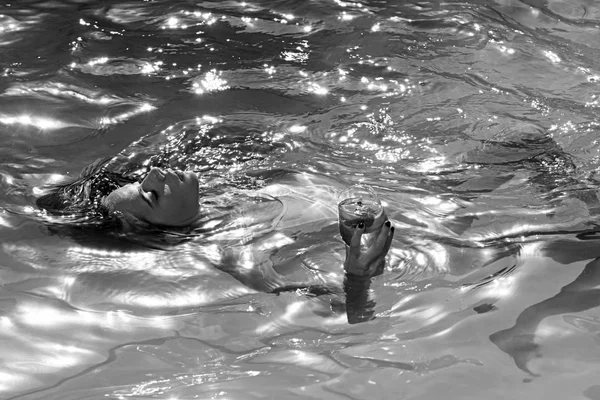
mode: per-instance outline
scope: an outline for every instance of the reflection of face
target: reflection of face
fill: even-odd
[[[109,194],[104,200],[104,205],[113,211],[118,211],[131,214],[137,218],[153,224],[167,226],[188,226],[199,214],[199,185],[197,176],[192,172],[175,171],[152,168],[148,175],[139,183],[132,183],[119,188]]]

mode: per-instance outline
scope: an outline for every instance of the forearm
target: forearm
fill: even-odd
[[[373,319],[375,302],[369,296],[370,292],[371,276],[360,276],[346,273],[345,275],[343,284],[346,297],[346,310],[348,321],[351,324],[363,322]]]

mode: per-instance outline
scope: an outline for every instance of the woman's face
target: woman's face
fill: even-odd
[[[148,175],[139,183],[132,183],[119,188],[108,195],[103,202],[105,206],[112,210],[131,214],[137,218],[153,224],[167,226],[188,226],[199,214],[199,188],[198,179],[195,173],[152,168]]]

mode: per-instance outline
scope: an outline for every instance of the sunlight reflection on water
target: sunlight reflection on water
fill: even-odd
[[[592,38],[600,11],[595,3],[500,1],[493,3],[335,1],[331,2],[239,1],[172,2],[29,2],[0,6],[1,85],[0,148],[0,350],[0,398],[57,399],[150,397],[173,399],[197,397],[239,399],[264,398],[426,398],[511,397],[546,398],[548,391],[561,398],[576,398],[596,388],[598,305],[595,238],[600,150],[596,122],[597,46]],[[124,235],[110,243],[98,235],[64,228],[77,217],[49,215],[34,207],[36,198],[77,177],[85,166],[105,157],[113,171],[141,178],[151,165],[199,172],[203,207],[208,215],[196,237],[179,235],[170,246],[157,237],[130,243]],[[340,286],[344,248],[337,229],[336,196],[343,188],[358,181],[373,186],[380,196],[397,231],[384,273],[373,279],[370,295],[376,319],[350,326]],[[303,287],[270,294],[282,281],[328,289],[316,294]]]

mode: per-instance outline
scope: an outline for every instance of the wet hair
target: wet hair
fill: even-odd
[[[98,165],[92,166],[91,170],[73,182],[51,188],[51,192],[37,199],[36,203],[38,207],[50,214],[56,216],[62,216],[78,222],[84,222],[93,223],[105,220],[109,216],[110,212],[102,203],[103,198],[120,187],[137,180],[112,172],[105,170],[105,162]]]
[[[50,188],[50,193],[42,196],[36,200],[36,204],[43,212],[47,229],[52,234],[75,237],[86,237],[88,233],[102,233],[121,232],[123,228],[122,221],[102,204],[102,199],[117,188],[132,181],[123,176],[107,171],[104,167],[105,162],[96,166],[92,166],[91,170],[73,182]]]

